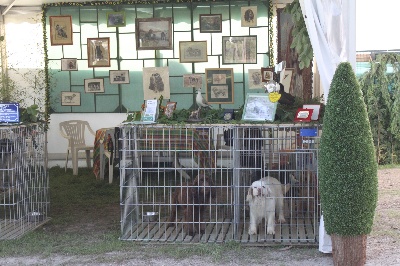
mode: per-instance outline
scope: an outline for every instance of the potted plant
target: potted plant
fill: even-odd
[[[377,200],[377,166],[371,130],[363,97],[355,75],[349,62],[339,63],[332,81],[324,116],[324,125],[321,140],[319,159],[319,182],[322,208],[326,230],[332,239],[333,260],[335,265],[364,265],[366,260],[366,237],[371,232]]]

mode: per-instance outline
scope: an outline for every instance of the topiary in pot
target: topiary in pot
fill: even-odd
[[[332,248],[334,264],[342,266],[349,265],[364,265],[366,260],[366,236],[371,232],[377,200],[377,167],[371,130],[363,97],[355,75],[350,63],[345,62],[338,65],[332,81],[327,104],[325,109],[323,131],[321,138],[319,158],[319,182],[322,208],[326,230],[332,239]]]

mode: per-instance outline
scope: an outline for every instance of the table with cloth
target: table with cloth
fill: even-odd
[[[114,127],[110,128],[103,128],[96,130],[95,140],[94,141],[93,162],[93,172],[97,180],[98,179],[100,178],[101,164],[101,157],[103,156],[102,151],[110,149],[109,148],[110,143],[111,144],[113,148],[114,147],[116,143],[115,136],[114,137],[115,132],[115,128]],[[113,159],[114,161],[117,155],[115,151],[113,154]]]

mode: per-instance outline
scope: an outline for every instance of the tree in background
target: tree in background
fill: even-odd
[[[366,236],[371,232],[377,200],[378,189],[377,184],[377,166],[371,130],[364,101],[360,87],[350,63],[346,62],[339,65],[332,80],[324,117],[324,125],[320,148],[319,161],[319,180],[321,199],[321,204],[327,233],[332,236],[332,244],[334,264],[342,266],[347,265],[364,265],[366,258]]]
[[[367,106],[368,114],[369,119],[373,136],[376,153],[376,157],[379,164],[398,164],[400,161],[400,83],[400,72],[399,68],[400,58],[400,54],[388,53],[386,54],[376,55],[376,59],[370,62],[370,70],[360,78],[360,84],[364,95],[364,99]]]

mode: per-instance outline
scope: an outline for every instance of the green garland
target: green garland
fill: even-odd
[[[46,20],[46,9],[42,7],[42,16],[43,36],[43,40],[44,46],[43,44],[44,54],[44,58],[45,64],[44,68],[45,74],[45,108],[44,113],[45,127],[45,131],[49,130],[48,129],[48,125],[50,121],[50,82],[48,62],[48,56],[47,41]]]

